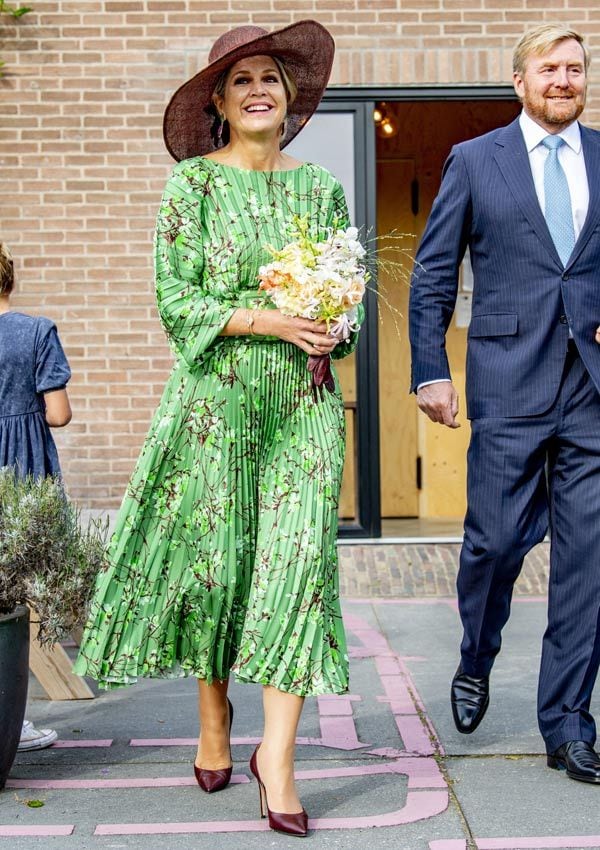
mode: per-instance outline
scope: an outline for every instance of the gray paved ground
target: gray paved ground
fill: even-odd
[[[544,585],[548,549],[542,544],[532,555],[521,579],[492,681],[492,703],[484,723],[473,736],[460,736],[453,727],[448,706],[448,686],[456,665],[460,629],[452,592],[458,551],[456,546],[342,546],[341,555],[345,615],[351,652],[351,696],[307,702],[298,750],[299,789],[311,819],[310,847],[357,848],[365,845],[400,850],[513,850],[520,848],[600,848],[600,788],[579,784],[546,768],[535,716],[536,676],[545,617]],[[141,682],[129,689],[103,694],[90,701],[49,703],[34,680],[31,685],[28,715],[39,724],[56,727],[63,745],[17,758],[8,788],[0,794],[0,844],[19,850],[44,847],[48,850],[217,848],[297,847],[297,841],[267,831],[257,817],[257,790],[246,765],[261,728],[259,687],[234,685],[231,692],[236,711],[233,731],[234,783],[220,795],[204,795],[190,776],[197,728],[194,680]],[[31,809],[33,799],[44,804]],[[60,826],[66,834],[53,835]]]

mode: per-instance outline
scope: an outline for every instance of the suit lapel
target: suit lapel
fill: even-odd
[[[536,194],[529,158],[518,119],[501,130],[496,137],[496,149],[494,158],[515,200],[530,223],[538,237],[550,254],[557,265],[562,269],[562,265],[550,234]]]
[[[600,223],[600,134],[597,134],[585,127],[581,126],[581,134],[582,144],[589,189],[589,204],[585,222],[568,263],[569,267],[574,263],[583,250],[591,235]]]

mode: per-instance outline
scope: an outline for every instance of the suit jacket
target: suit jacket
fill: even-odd
[[[586,220],[567,265],[563,267],[549,232],[536,195],[527,151],[518,119],[507,126],[454,147],[444,167],[443,179],[418,250],[412,281],[409,312],[412,365],[411,391],[423,382],[451,376],[445,349],[445,334],[451,320],[457,296],[458,268],[469,245],[474,277],[472,316],[468,334],[466,380],[468,418],[529,416],[545,412],[556,398],[564,365],[570,327],[586,369],[600,392],[600,347],[593,338],[600,321],[600,132],[581,126],[581,136],[590,196]]]

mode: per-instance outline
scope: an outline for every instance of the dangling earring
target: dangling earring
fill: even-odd
[[[286,114],[282,123],[281,127],[280,134],[282,138],[285,137],[287,130],[287,116]]]
[[[219,113],[219,125],[217,129],[217,136],[218,144],[222,142],[222,136],[224,123],[226,119],[223,115]]]

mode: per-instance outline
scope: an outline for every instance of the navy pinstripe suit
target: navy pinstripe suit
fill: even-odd
[[[509,615],[512,589],[527,551],[551,529],[551,557],[548,628],[544,637],[538,697],[539,726],[549,753],[568,740],[595,741],[595,725],[588,708],[600,661],[600,349],[593,336],[600,321],[600,132],[580,127],[590,195],[587,217],[566,268],[557,254],[536,195],[527,151],[517,118],[511,125],[454,147],[446,163],[442,183],[419,248],[412,283],[409,314],[412,355],[412,391],[425,382],[450,376],[444,338],[455,307],[459,266],[468,245],[474,274],[473,308],[467,343],[467,414],[473,425],[468,457],[468,506],[458,582],[459,605],[464,631],[461,653],[464,672],[472,676],[487,676],[500,647],[500,632]],[[569,351],[569,326],[578,351]]]

